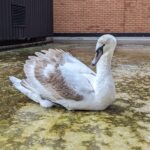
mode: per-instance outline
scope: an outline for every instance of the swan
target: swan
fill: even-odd
[[[115,101],[115,86],[112,75],[111,70],[111,62],[114,51],[116,47],[117,42],[115,37],[109,34],[106,34],[98,38],[95,51],[95,56],[92,62],[92,66],[96,66],[96,73],[80,61],[74,57],[69,53],[62,50],[55,49],[43,50],[40,52],[35,52],[35,56],[29,56],[24,65],[24,71],[27,78],[21,80],[13,76],[10,76],[9,79],[14,87],[25,95],[32,100],[38,103],[43,107],[51,107],[55,105],[60,105],[64,107],[69,110],[104,110]]]

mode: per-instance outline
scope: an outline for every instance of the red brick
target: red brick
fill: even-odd
[[[111,32],[123,33],[127,32],[131,33],[136,32],[150,32],[150,12],[149,14],[150,6],[150,1],[148,0],[54,0],[54,32],[57,33],[90,33]]]

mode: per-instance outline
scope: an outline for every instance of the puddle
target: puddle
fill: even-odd
[[[113,75],[115,80],[117,93],[116,98],[116,102],[104,111],[97,112],[79,111],[68,111],[62,108],[58,108],[46,109],[42,108],[14,89],[10,84],[8,80],[8,75],[15,75],[20,78],[24,77],[22,66],[24,62],[27,58],[27,56],[32,54],[36,51],[43,49],[48,49],[48,47],[62,48],[67,50],[84,62],[89,65],[94,54],[93,53],[94,45],[62,44],[49,44],[41,47],[26,48],[7,52],[1,52],[0,55],[0,113],[1,117],[0,124],[0,147],[5,150],[64,150],[78,150],[76,149],[85,150],[108,150],[112,149],[119,150],[125,150],[129,149],[134,150],[149,150],[150,144],[150,61],[150,56],[145,53],[139,54],[132,52],[129,53],[121,50],[116,52],[113,58],[112,67]]]

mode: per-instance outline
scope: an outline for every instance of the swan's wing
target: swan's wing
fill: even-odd
[[[93,92],[94,83],[96,75],[94,71],[93,71],[88,67],[80,61],[74,57],[70,54],[69,53],[65,53],[64,58],[63,56],[64,60],[65,63],[61,65],[60,64],[60,69],[62,73],[62,74],[66,81],[70,84],[72,83],[73,85],[73,81],[74,81],[76,85],[75,85],[78,90],[79,91],[81,92],[83,90],[88,92],[92,90]],[[90,86],[89,84],[90,82]],[[87,86],[87,90],[86,88]]]
[[[31,56],[28,61],[27,59],[25,66],[24,64],[24,71],[27,77],[27,81],[35,88],[39,91],[43,98],[44,97],[49,98],[54,100],[57,99],[67,99],[82,100],[86,94],[93,91],[93,88],[88,78],[85,77],[84,74],[95,75],[95,73],[85,65],[75,58],[72,55],[61,50],[55,50],[51,49],[47,51],[41,51],[44,53],[36,53],[35,52],[36,56]]]
[[[91,74],[95,76],[95,72],[93,71],[83,63],[76,58],[74,57],[69,53],[65,53],[64,57],[63,58],[65,62],[65,66],[66,66],[71,69],[72,69],[76,72],[84,73],[87,74]]]

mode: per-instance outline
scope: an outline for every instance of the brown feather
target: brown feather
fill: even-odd
[[[34,53],[38,56],[30,56],[29,59],[31,60],[27,60],[25,65],[24,68],[27,78],[29,77],[30,71],[31,65],[35,64],[34,69],[34,74],[36,79],[49,91],[51,91],[53,96],[51,97],[55,97],[57,100],[66,99],[72,99],[78,101],[83,99],[83,96],[77,93],[73,88],[69,86],[63,77],[60,70],[59,69],[59,65],[64,63],[63,56],[64,58],[64,54],[66,54],[63,50],[59,50],[49,49],[48,51],[42,50],[43,53],[38,53],[40,52]],[[44,70],[45,68],[48,64],[52,64],[55,68],[53,72],[50,73],[48,78],[43,75]]]

